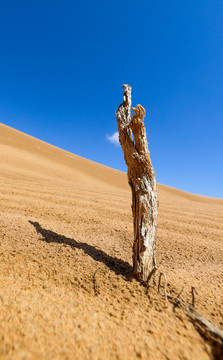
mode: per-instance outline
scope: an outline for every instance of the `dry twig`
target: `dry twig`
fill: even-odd
[[[96,276],[98,269],[94,272],[93,277],[93,287],[95,295],[96,296],[98,296],[100,293],[99,289],[99,285],[97,283]]]
[[[195,294],[194,296],[195,292],[198,296],[199,295],[195,287],[193,286],[191,287],[192,301],[192,306],[194,309],[195,301]]]
[[[183,286],[180,292],[179,292],[175,299],[175,304],[173,306],[173,311],[175,311],[175,309],[178,305],[179,301],[179,299],[182,293],[183,293],[184,288]]]
[[[146,284],[147,288],[149,288],[152,277],[154,279],[155,278],[155,274],[158,269],[159,268],[155,265],[148,278]]]
[[[163,294],[165,297],[165,308],[166,308],[168,303],[167,294],[167,282],[165,273],[161,272],[160,273],[158,284],[158,293],[160,293],[161,282],[162,274],[164,278],[164,294]]]
[[[196,328],[197,328],[204,334],[207,339],[217,342],[219,344],[223,347],[223,331],[219,328],[211,323],[204,317],[198,313],[195,309],[186,305],[183,301],[179,299],[179,295],[177,298],[168,293],[166,293],[167,297],[173,304],[182,308],[186,314],[190,319]],[[179,293],[182,293],[182,289],[181,292]]]

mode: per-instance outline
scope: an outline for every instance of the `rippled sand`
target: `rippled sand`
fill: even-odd
[[[35,359],[209,359],[214,350],[199,334],[181,310],[176,308],[174,313],[171,303],[165,310],[163,297],[157,294],[157,287],[150,288],[149,292],[131,276],[133,234],[131,212],[131,195],[125,174],[79,157],[0,124],[0,269],[0,359],[8,360]],[[184,287],[182,298],[187,304],[191,303],[191,286],[195,286],[198,292],[195,303],[196,309],[213,323],[223,329],[223,300],[222,296],[223,274],[223,200],[192,195],[163,185],[158,185],[159,206],[157,252],[158,269],[166,273],[169,293],[176,294]]]

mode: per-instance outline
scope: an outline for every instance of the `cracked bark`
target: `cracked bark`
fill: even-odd
[[[148,280],[151,273],[156,265],[155,256],[156,231],[157,223],[157,198],[155,172],[154,172],[149,153],[145,128],[144,123],[145,110],[141,105],[137,105],[137,108],[132,108],[134,112],[131,118],[131,88],[129,85],[123,85],[123,102],[119,107],[116,113],[117,118],[120,143],[124,152],[124,156],[128,169],[128,181],[132,191],[132,208],[134,232],[133,257],[133,266],[134,272],[139,279],[144,282]]]

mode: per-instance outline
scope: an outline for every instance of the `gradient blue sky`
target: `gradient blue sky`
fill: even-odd
[[[81,156],[117,169],[126,171],[121,148],[110,143],[107,137],[117,131],[115,112],[122,101],[122,83],[128,83],[133,87],[133,105],[140,103],[145,107],[147,114],[145,122],[147,130],[150,151],[158,182],[194,193],[223,198],[223,101],[223,8],[222,1],[209,0],[155,1],[120,1],[81,1],[65,0],[13,1],[0,1],[0,122],[10,126]]]

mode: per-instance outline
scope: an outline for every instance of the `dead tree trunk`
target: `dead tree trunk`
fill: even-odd
[[[145,110],[141,105],[137,105],[137,108],[132,108],[134,112],[133,116],[131,117],[131,87],[128,85],[123,85],[123,95],[124,101],[119,107],[116,113],[118,125],[120,143],[124,152],[124,156],[128,169],[128,181],[132,191],[132,207],[134,230],[133,259],[133,268],[136,275],[141,281],[146,282],[149,278],[156,265],[155,256],[156,229],[157,225],[157,198],[155,174],[152,165],[148,148],[146,133],[144,122]]]

